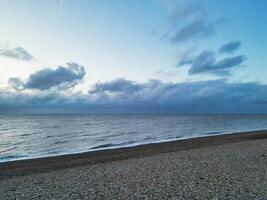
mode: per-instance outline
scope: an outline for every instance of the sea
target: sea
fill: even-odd
[[[0,115],[0,162],[4,162],[18,160],[69,154],[114,148],[118,148],[143,144],[185,139],[190,138],[233,133],[258,130],[267,130],[267,115],[209,114],[180,115],[170,114],[99,114],[77,115],[49,115]]]

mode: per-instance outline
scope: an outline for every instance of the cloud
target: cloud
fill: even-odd
[[[230,42],[220,47],[219,50],[220,53],[233,53],[239,49],[241,45],[241,41],[233,41],[231,42]]]
[[[246,56],[242,55],[237,55],[239,56],[230,57],[223,59],[217,62],[210,70],[226,70],[226,71],[230,70],[230,69],[240,65],[241,64],[246,60]]]
[[[169,12],[168,29],[163,35],[164,38],[168,38],[172,43],[194,42],[204,39],[209,38],[215,35],[217,26],[219,24],[224,20],[220,19],[216,19],[208,14],[202,1],[192,0],[186,1],[164,1],[163,4],[167,8]]]
[[[24,88],[24,84],[23,82],[20,78],[14,77],[10,78],[9,77],[8,83],[10,86],[16,90],[23,90]]]
[[[34,57],[22,47],[18,47],[14,48],[0,48],[0,55],[3,56],[15,59],[27,61],[30,61],[34,59]]]
[[[40,90],[35,93],[28,93],[25,91],[19,91],[13,92],[4,90],[0,90],[0,112],[11,110],[26,112],[68,112],[72,113],[109,112],[155,112],[188,113],[200,112],[211,113],[216,113],[220,112],[225,113],[267,113],[267,85],[256,83],[230,83],[225,80],[202,81],[178,83],[166,83],[159,80],[153,80],[143,83],[138,83],[128,80],[123,80],[120,85],[126,84],[115,89],[103,89],[91,91],[87,94],[77,93],[72,94],[65,91],[61,92],[54,92],[49,90],[41,91]],[[115,81],[101,83],[107,88],[113,88]],[[136,87],[134,90],[124,89],[129,87],[129,83],[133,83]],[[93,88],[97,88],[95,85]]]
[[[192,64],[192,62],[194,58],[192,55],[193,54],[189,51],[186,52],[181,54],[180,59],[179,57],[179,61],[177,65],[178,67],[181,66],[185,65]]]
[[[56,69],[46,68],[36,72],[30,75],[27,80],[23,82],[23,81],[18,78],[10,78],[9,81],[9,85],[16,89],[30,89],[47,90],[53,87],[59,87],[62,89],[71,87],[75,85],[80,81],[82,80],[86,73],[84,67],[75,63],[67,63],[67,67],[59,66]]]
[[[167,107],[184,111],[186,109],[192,111],[192,108],[196,108],[200,111],[203,107],[203,112],[206,108],[210,113],[212,108],[221,109],[228,106],[232,108],[232,106],[237,107],[238,110],[239,105],[245,106],[254,105],[259,105],[259,100],[264,103],[267,99],[267,85],[263,85],[256,83],[229,83],[224,80],[190,82],[178,83],[167,83],[157,80],[151,80],[145,83],[141,83],[137,84],[139,89],[129,92],[123,88],[122,86],[118,93],[118,90],[107,93],[104,90],[94,91],[94,97],[97,102],[105,105],[109,104],[125,106],[135,106],[148,107],[153,106],[156,110],[157,108]],[[112,82],[104,82],[106,86]],[[90,91],[88,97],[90,100]]]
[[[195,60],[192,61],[192,65],[189,71],[190,75],[202,73],[210,73],[219,75],[219,74],[223,75],[227,75],[229,74],[231,69],[240,65],[246,58],[244,55],[240,55],[232,57],[230,57],[217,61],[216,60],[215,54],[212,52],[206,51],[204,51],[196,57]]]
[[[175,43],[179,42],[183,42],[191,40],[198,40],[203,38],[207,38],[212,36],[215,35],[215,29],[214,24],[213,22],[209,22],[202,20],[196,20],[198,21],[194,21],[182,28],[178,30],[177,30],[175,34],[171,36],[171,42]]]
[[[129,93],[134,92],[141,89],[140,88],[141,86],[133,81],[122,79],[124,78],[120,78],[113,80],[109,82],[103,83],[96,83],[93,88],[90,92],[92,94],[100,92],[125,92]]]
[[[189,21],[193,21],[204,17],[205,15],[205,13],[202,2],[200,1],[190,0],[186,0],[188,1],[164,1],[165,4],[169,11],[169,20],[171,24],[177,25],[183,20]]]
[[[46,68],[42,70],[36,72],[30,75],[28,79],[25,83],[25,88],[32,89],[46,90],[51,88],[55,86],[58,86],[64,84],[67,86],[75,84],[79,81],[82,80],[86,72],[84,67],[79,65],[76,63],[67,63],[67,67],[59,66],[56,69]]]
[[[217,59],[217,57],[216,52],[208,50],[204,50],[196,56],[190,56],[189,54],[185,54],[183,55],[178,63],[178,67],[181,66],[186,65],[190,65],[189,74],[192,75],[196,74],[205,73],[220,75],[229,75],[232,69],[239,66],[247,59],[245,55],[239,55],[231,57],[227,57],[220,60]]]

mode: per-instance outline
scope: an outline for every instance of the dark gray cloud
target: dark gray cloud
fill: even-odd
[[[105,89],[95,90],[86,94],[77,93],[73,94],[58,92],[52,92],[49,90],[31,94],[21,91],[15,92],[0,90],[0,112],[5,112],[9,109],[24,112],[68,112],[72,113],[101,112],[178,112],[187,113],[197,112],[214,113],[218,112],[229,113],[267,113],[267,85],[256,83],[230,83],[225,80],[204,81],[177,83],[167,83],[157,80],[151,80],[145,83],[137,83],[129,80],[125,80],[124,84],[135,83],[136,89],[132,90],[124,89],[130,86],[121,86],[114,89]],[[113,81],[102,83],[107,88],[113,88]],[[112,86],[108,87],[109,83]]]
[[[134,92],[138,90],[140,90],[141,85],[134,82],[135,81],[126,80],[123,78],[120,78],[113,80],[109,82],[103,83],[96,83],[93,88],[94,89],[90,90],[90,93],[95,94],[93,93],[104,92],[130,92],[128,93]]]
[[[67,63],[67,67],[60,66],[55,69],[47,68],[44,69],[36,72],[30,75],[28,79],[25,83],[25,88],[32,89],[46,90],[51,88],[55,86],[58,86],[64,84],[67,86],[75,84],[79,81],[82,80],[86,72],[84,67],[79,65],[76,63]]]
[[[190,65],[189,74],[192,75],[202,73],[207,73],[219,75],[229,75],[232,69],[239,66],[246,60],[246,56],[243,55],[239,55],[231,57],[227,57],[223,59],[219,60],[217,59],[216,54],[215,52],[209,50],[205,50],[197,55],[198,56],[191,56],[191,57],[187,54],[183,56],[180,60],[177,67],[185,65]]]
[[[152,106],[156,109],[166,107],[170,108],[170,110],[174,109],[178,112],[187,110],[192,112],[195,109],[210,112],[214,109],[223,111],[223,109],[228,108],[227,112],[230,112],[233,108],[237,110],[246,107],[250,107],[251,105],[261,107],[260,102],[266,102],[265,109],[267,109],[267,92],[267,85],[263,85],[256,83],[229,83],[224,80],[176,83],[165,83],[158,80],[150,80],[148,83],[139,84],[139,89],[135,90],[130,93],[122,87],[119,93],[117,89],[116,91],[108,93],[102,90],[94,93],[94,97],[97,102],[106,105],[110,104],[115,105],[128,106],[129,109],[132,105],[146,107]],[[105,85],[110,84],[107,81]],[[88,97],[90,100],[90,92]]]
[[[215,35],[215,26],[213,22],[210,22],[202,20],[196,20],[198,21],[194,21],[188,24],[184,27],[180,29],[177,30],[171,37],[171,41],[175,43],[179,42],[183,42],[191,40],[198,40],[203,38],[207,38],[212,36]]]
[[[26,89],[30,89],[47,90],[54,87],[59,87],[60,89],[64,89],[69,88],[75,85],[81,81],[85,75],[86,74],[85,69],[83,66],[79,65],[76,63],[67,63],[67,67],[59,66],[56,69],[46,68],[36,72],[30,75],[27,80],[23,82],[21,79],[17,78],[10,78],[9,81],[9,85],[14,88],[18,90]]]
[[[15,48],[0,48],[0,55],[3,56],[16,59],[20,60],[29,61],[33,60],[34,58],[33,56],[22,47],[17,47]]]
[[[241,45],[241,41],[233,41],[231,42],[230,42],[220,47],[219,50],[220,53],[233,53],[239,49]]]

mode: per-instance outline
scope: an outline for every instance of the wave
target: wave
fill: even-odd
[[[105,148],[115,146],[117,145],[109,143],[107,144],[100,145],[90,148],[92,149],[96,149]]]
[[[85,126],[89,126],[93,124],[91,123],[87,123],[83,124]]]
[[[17,160],[23,158],[27,158],[28,160],[29,156],[28,154],[10,154],[8,155],[4,155],[0,156],[0,162],[2,162],[12,160]]]
[[[119,147],[124,147],[131,144],[138,143],[137,141],[130,141],[126,142],[117,144],[108,143],[95,146],[95,147],[90,148],[91,150],[96,149],[100,149],[112,147],[116,146]]]
[[[214,135],[222,133],[219,131],[214,131],[216,132],[210,132],[204,134],[206,135]]]

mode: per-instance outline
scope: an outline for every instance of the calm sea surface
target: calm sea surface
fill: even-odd
[[[0,115],[0,162],[15,160],[75,153],[107,148],[115,148],[140,144],[202,136],[207,135],[223,134],[246,131],[267,129],[267,115],[147,115],[134,114],[130,115],[21,115],[17,116],[5,115]]]

